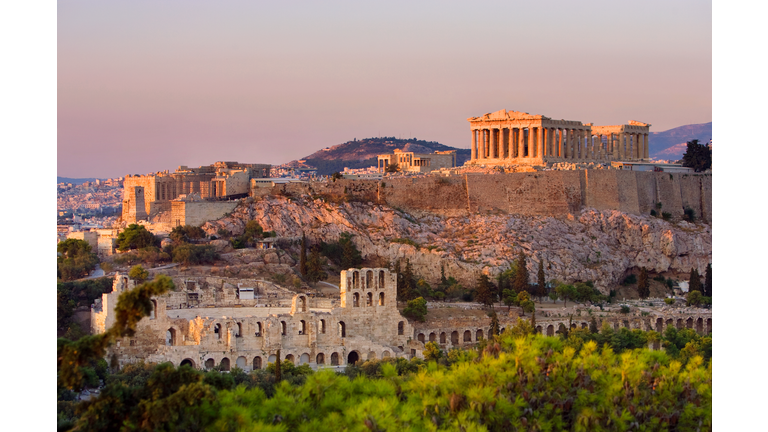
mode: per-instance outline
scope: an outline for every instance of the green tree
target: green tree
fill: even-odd
[[[492,336],[498,336],[500,333],[500,325],[498,317],[494,309],[490,314],[491,320],[490,332]]]
[[[475,299],[477,302],[482,304],[486,307],[493,305],[495,299],[494,288],[492,283],[487,275],[481,273],[478,278],[476,290],[476,294]]]
[[[204,230],[200,227],[191,225],[178,226],[174,227],[169,235],[169,238],[176,243],[185,243],[191,240],[196,240],[205,238],[206,235]]]
[[[540,302],[542,301],[542,298],[546,296],[546,286],[544,268],[543,263],[543,259],[539,259],[539,266],[537,274],[538,283],[537,285],[536,294]]]
[[[186,265],[201,265],[214,263],[220,256],[214,247],[210,245],[203,245],[183,244],[173,249],[172,261]]]
[[[565,284],[561,284],[556,287],[555,291],[557,292],[557,297],[564,301],[564,307],[567,307],[567,300],[576,298],[576,289],[573,285]]]
[[[650,295],[649,282],[647,269],[642,266],[638,280],[638,293],[641,299],[647,299]]]
[[[398,292],[398,300],[403,301],[407,301],[413,299],[415,295],[415,288],[416,283],[412,269],[409,259],[406,259],[406,265],[405,270],[403,274],[402,281],[402,288],[400,292]]]
[[[705,273],[704,293],[704,296],[708,297],[712,297],[712,268],[711,263],[708,263]]]
[[[129,270],[128,277],[134,280],[139,284],[144,282],[149,276],[149,272],[142,267],[144,266],[139,265],[135,265]]]
[[[591,319],[590,321],[589,328],[590,333],[594,334],[599,332],[598,331],[597,321],[594,315]]]
[[[361,264],[363,260],[360,252],[352,240],[353,235],[346,232],[340,234],[338,242],[342,250],[341,267],[344,269],[355,268]]]
[[[439,346],[437,342],[430,341],[425,344],[425,348],[423,352],[424,357],[426,361],[438,361],[443,355],[442,351]]]
[[[322,262],[320,254],[320,251],[318,247],[313,247],[307,265],[307,274],[306,278],[309,282],[314,284],[319,281],[327,279],[328,275],[322,268]]]
[[[702,292],[702,286],[699,275],[698,271],[694,268],[692,268],[689,277],[689,291],[697,291]]]
[[[530,300],[530,294],[526,291],[522,291],[518,293],[517,299],[518,305],[522,308],[523,312],[523,317],[526,312],[532,312],[535,310],[535,306],[534,302]]]
[[[526,264],[526,258],[524,252],[521,250],[519,253],[517,261],[517,271],[513,283],[513,287],[516,292],[520,292],[528,289],[528,283],[529,276]]]
[[[425,321],[425,317],[427,313],[427,302],[423,297],[419,297],[408,301],[406,307],[403,311],[403,315],[418,321],[423,322]]]
[[[703,295],[700,291],[689,291],[686,298],[688,307],[689,306],[697,306],[701,304]]]
[[[696,139],[687,142],[687,148],[682,160],[682,166],[693,168],[695,172],[701,172],[710,168],[712,164],[712,151],[707,145],[699,144],[698,140]]]
[[[117,243],[118,250],[123,251],[137,249],[141,249],[152,246],[159,247],[160,243],[158,239],[142,225],[134,224],[130,224],[127,228],[118,234]]]
[[[97,255],[91,252],[91,247],[86,241],[77,239],[68,239],[57,244],[57,251],[59,255],[57,259],[57,277],[65,281],[77,279],[87,276],[94,270],[99,261]]]
[[[508,306],[508,310],[511,309],[512,304],[513,305],[517,305],[518,303],[518,294],[512,289],[505,289],[503,293],[503,300],[504,304]]]
[[[305,233],[302,233],[301,247],[300,256],[300,261],[299,265],[300,273],[303,277],[307,277],[308,270],[307,263],[307,242]]]

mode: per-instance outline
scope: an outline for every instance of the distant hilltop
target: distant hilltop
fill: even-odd
[[[420,140],[416,138],[406,139],[400,139],[393,137],[378,137],[349,141],[345,143],[322,149],[299,160],[292,161],[285,165],[294,167],[309,166],[317,168],[319,175],[326,175],[343,171],[345,167],[353,169],[373,166],[377,165],[377,155],[391,153],[397,148],[407,152],[430,153],[436,151],[457,150],[457,165],[463,165],[470,157],[470,149],[461,149],[444,145],[434,141]]]
[[[677,160],[681,159],[687,148],[686,143],[697,138],[701,144],[707,143],[712,137],[712,122],[700,124],[693,124],[682,126],[661,132],[651,132],[649,139],[649,144],[650,156],[655,159],[670,160]]]

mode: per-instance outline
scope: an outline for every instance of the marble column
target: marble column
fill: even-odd
[[[544,147],[544,128],[538,126],[537,131],[537,151],[536,155],[537,159],[543,159]]]
[[[644,134],[644,157],[645,159],[649,159],[649,134],[645,133],[647,134]]]
[[[475,160],[477,157],[477,152],[476,145],[477,147],[476,133],[477,131],[473,129],[472,131],[471,148],[471,160]]]
[[[518,127],[518,146],[517,157],[520,158],[524,157],[524,143],[525,133],[524,128],[520,127],[519,129]]]
[[[490,129],[490,148],[489,157],[494,160],[497,156],[496,155],[496,145],[497,141],[496,136],[496,131],[494,128]]]

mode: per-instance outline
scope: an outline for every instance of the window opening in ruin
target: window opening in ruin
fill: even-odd
[[[348,358],[348,364],[352,364],[353,365],[358,362],[359,358],[359,354],[355,351],[353,351],[349,353]]]
[[[425,341],[425,337],[423,333],[419,333],[417,337],[418,341],[424,343]]]
[[[212,369],[215,367],[215,363],[214,359],[210,358],[205,362],[205,368],[208,369]]]
[[[358,271],[354,271],[353,274],[353,288],[355,289],[359,289],[359,273]]]
[[[389,351],[386,350],[382,352],[382,358],[389,358],[390,356],[390,355]]]
[[[384,289],[385,274],[383,270],[380,271],[379,272],[379,281],[378,288],[380,289]]]
[[[467,330],[464,332],[463,339],[464,342],[471,342],[472,340],[472,336],[470,331],[468,330]]]
[[[253,361],[253,368],[254,370],[259,369],[261,369],[262,365],[262,361],[261,357],[257,356],[256,356]]]
[[[431,342],[435,342],[437,338],[436,334],[433,332],[429,334],[429,341]]]
[[[180,366],[185,366],[185,365],[190,367],[195,368],[195,365],[193,360],[189,359],[184,359],[180,364]]]
[[[373,271],[369,270],[366,273],[366,281],[365,288],[368,289],[372,289],[373,283]]]
[[[455,345],[459,343],[459,335],[458,331],[453,331],[451,334],[451,343]]]
[[[259,322],[257,322],[256,325],[256,329],[255,336],[257,337],[261,337],[262,331],[262,324]]]
[[[359,307],[359,295],[358,293],[354,293],[353,296],[353,307]]]
[[[478,329],[476,333],[476,341],[479,341],[483,339],[484,335],[483,331],[482,329]]]
[[[175,340],[175,330],[172,328],[166,331],[166,338],[165,342],[166,346],[172,346],[176,345]]]
[[[398,324],[398,335],[403,335],[404,333],[404,322],[402,321],[401,320]]]
[[[338,353],[333,352],[331,356],[331,365],[335,366],[339,365],[339,357]]]
[[[686,321],[686,326],[688,329],[692,329],[693,327],[693,320],[692,318],[688,318]]]
[[[535,330],[535,333],[540,334],[542,333],[542,328],[541,326],[537,326]]]
[[[220,324],[216,324],[214,328],[214,332],[216,335],[217,339],[221,339],[221,326]]]
[[[443,331],[440,335],[440,343],[442,344],[446,343],[446,333],[444,332]]]
[[[324,319],[321,319],[320,322],[320,333],[325,334],[326,332],[326,323]]]
[[[294,356],[291,354],[289,354],[285,356],[285,360],[295,364]]]
[[[346,337],[346,333],[345,324],[342,320],[342,322],[339,322],[338,328],[340,337]]]
[[[372,292],[368,292],[367,295],[366,306],[369,307],[373,306],[373,294]]]
[[[222,371],[230,371],[230,360],[226,357],[222,359],[220,365]]]
[[[241,337],[242,333],[242,324],[238,322],[237,324],[237,328],[235,336],[237,337]]]
[[[316,357],[316,364],[320,365],[324,365],[325,363],[325,358],[323,353],[319,353]]]
[[[152,320],[156,319],[157,302],[155,300],[151,300],[152,305],[152,309],[150,312],[150,319]]]
[[[267,362],[270,363],[274,363],[276,361],[276,357],[274,354],[269,356]]]
[[[187,293],[186,298],[187,296],[187,303],[188,307],[194,307],[198,305],[199,305],[199,297],[198,293]]]
[[[384,306],[385,296],[385,295],[382,291],[379,295],[379,299],[378,302],[379,306]]]
[[[304,320],[301,320],[300,323],[300,329],[298,334],[301,335],[307,334],[306,333],[306,324]]]
[[[304,365],[309,363],[309,354],[305,353],[301,355],[299,359],[299,365]]]
[[[549,325],[547,328],[547,336],[554,336],[554,329],[553,325]]]
[[[372,351],[371,351],[368,353],[367,360],[375,360],[376,358],[376,353]]]
[[[287,327],[286,323],[285,321],[281,321],[281,335],[286,335]]]
[[[306,302],[306,298],[302,296],[303,297],[299,297],[300,303],[300,309],[299,307],[300,312],[306,312],[307,307]]]
[[[245,357],[241,356],[236,359],[236,363],[237,367],[241,369],[245,369],[246,368],[247,360]]]

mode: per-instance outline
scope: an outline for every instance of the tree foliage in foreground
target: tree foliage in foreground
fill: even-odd
[[[69,281],[85,277],[94,270],[99,261],[97,255],[92,252],[92,248],[86,241],[77,239],[68,239],[57,244],[57,252],[60,254],[57,259],[57,277],[62,280]]]
[[[702,172],[711,167],[712,163],[712,151],[707,145],[699,144],[698,139],[691,140],[693,141],[688,141],[686,151],[682,158],[682,166],[693,168],[695,172]]]

